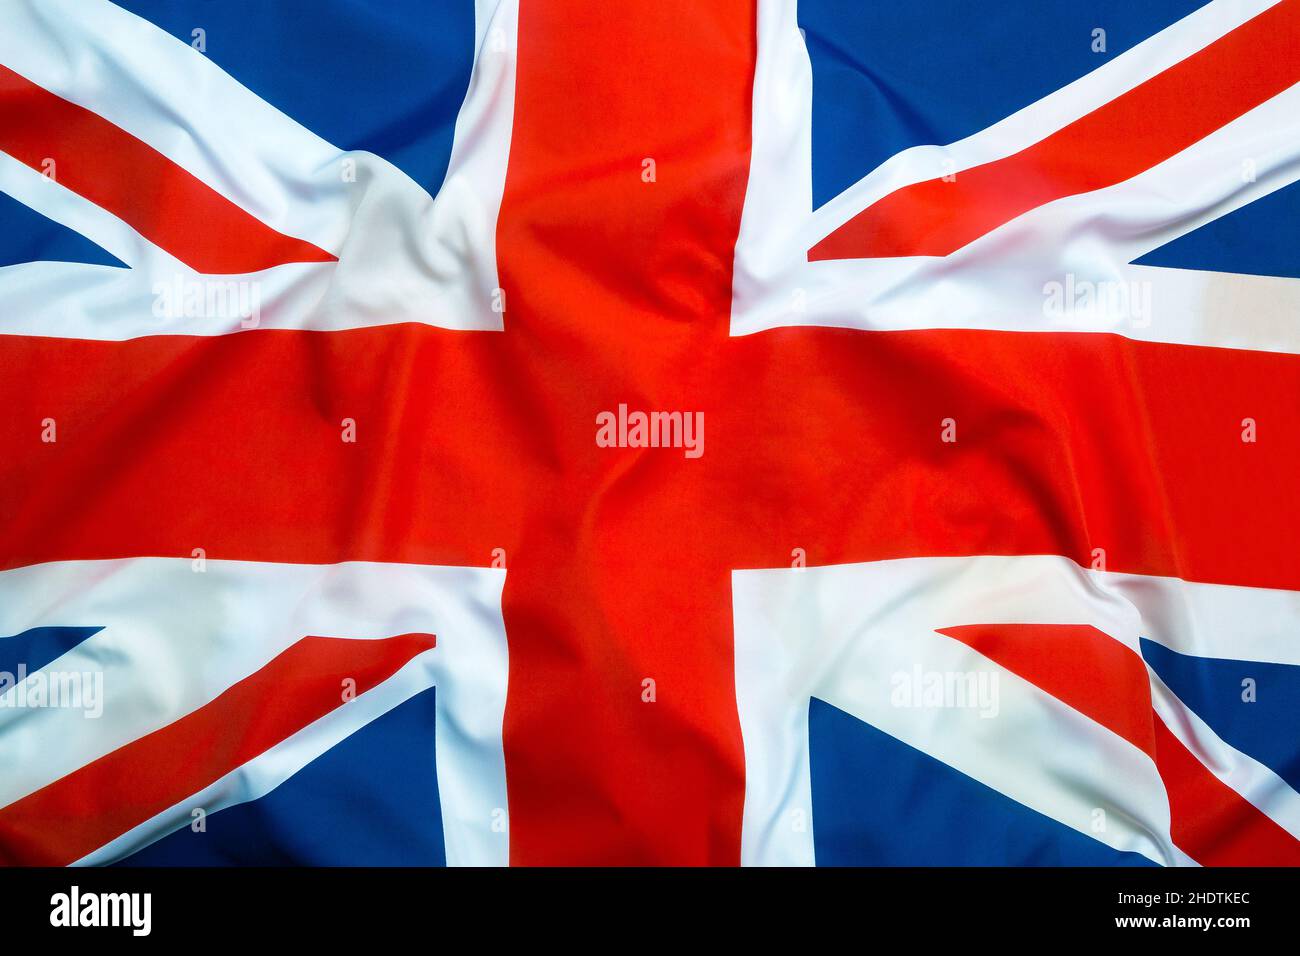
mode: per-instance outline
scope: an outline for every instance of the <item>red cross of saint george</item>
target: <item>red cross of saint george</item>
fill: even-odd
[[[503,548],[507,567],[503,604],[510,668],[504,732],[512,862],[523,864],[738,864],[746,767],[734,691],[731,574],[734,569],[789,566],[797,548],[812,565],[932,555],[1060,554],[1085,564],[1103,547],[1111,569],[1223,583],[1300,588],[1300,510],[1275,507],[1274,492],[1294,482],[1300,366],[1287,355],[1139,343],[1113,335],[930,330],[882,332],[802,327],[731,336],[732,258],[748,179],[756,31],[752,2],[717,0],[707,12],[684,0],[599,5],[545,0],[522,4],[513,138],[496,248],[506,307],[503,332],[462,332],[412,324],[329,332],[261,330],[217,337],[155,336],[119,342],[10,337],[0,384],[0,515],[6,568],[52,560],[164,555],[313,563],[353,560],[484,566]],[[597,444],[597,415],[620,407],[701,413],[708,430],[704,452]],[[57,418],[61,440],[36,452],[30,421]],[[1261,423],[1257,444],[1238,440],[1244,415]],[[338,441],[343,418],[355,421],[356,442]],[[955,420],[958,441],[941,441],[944,420]],[[917,326],[943,326],[942,316],[917,316]],[[165,782],[167,767],[138,767]]]

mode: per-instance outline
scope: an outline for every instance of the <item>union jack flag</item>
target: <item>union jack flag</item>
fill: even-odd
[[[552,0],[0,0],[0,808],[0,861],[9,864],[744,864],[1268,865],[1300,863],[1300,358],[1300,258],[1300,0],[1150,0],[864,3],[859,0],[658,0],[604,5]]]

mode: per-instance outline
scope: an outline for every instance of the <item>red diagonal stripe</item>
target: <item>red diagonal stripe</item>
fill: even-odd
[[[1165,160],[1300,81],[1300,1],[1284,0],[1191,56],[1015,155],[958,173],[953,182],[936,179],[904,187],[879,200],[819,242],[808,253],[809,260],[911,256],[945,256],[1028,211],[1061,198],[1101,189],[1129,179]]]
[[[1218,778],[1169,730],[1157,714],[1155,725],[1158,770],[1169,794],[1171,817],[1171,836],[1174,843],[1195,860],[1206,866],[1300,866],[1300,842]]]
[[[1300,865],[1300,841],[1213,774],[1168,728],[1152,708],[1146,665],[1134,650],[1089,625],[1015,625],[956,626],[938,631],[960,641],[1137,746],[1153,758],[1168,795],[1171,817],[1171,838],[1177,846],[1200,864],[1229,866]]]
[[[1128,648],[1091,625],[998,624],[960,626],[941,629],[937,632],[960,641],[1051,694],[1059,700],[1107,728],[1154,758],[1156,753],[1148,676],[1143,662]]]
[[[205,274],[238,274],[254,272],[285,263],[334,261],[335,257],[306,241],[283,235],[237,206],[152,147],[94,113],[53,94],[4,66],[0,66],[0,150],[41,172],[47,159],[55,160],[55,180],[131,225],[137,232],[196,271]]]
[[[418,654],[436,645],[434,635],[412,633],[379,640],[359,640],[310,636],[302,638],[260,670],[236,684],[202,708],[91,763],[0,810],[0,865],[67,865],[199,791],[343,704],[343,679],[352,678],[358,695],[382,682]]]

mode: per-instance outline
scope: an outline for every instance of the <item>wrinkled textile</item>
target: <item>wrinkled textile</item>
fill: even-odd
[[[579,3],[568,0],[0,0],[0,767],[0,863],[178,865],[1288,865],[1300,863],[1300,526],[1300,263],[1292,245],[1300,202],[1300,0],[1002,3],[743,0]]]

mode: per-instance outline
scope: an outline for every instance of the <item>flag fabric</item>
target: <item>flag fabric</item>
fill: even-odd
[[[13,865],[695,865],[1290,865],[1300,863],[1300,513],[1300,257],[1300,0],[1008,1],[993,11],[957,1],[731,0],[594,5],[565,0],[0,0],[0,767],[0,861]]]

